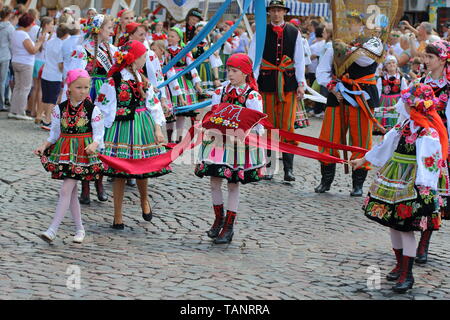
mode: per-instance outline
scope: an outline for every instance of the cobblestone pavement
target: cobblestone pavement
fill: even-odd
[[[51,180],[31,151],[46,138],[48,134],[29,122],[6,119],[6,113],[0,113],[0,134],[3,138],[0,150],[0,249],[0,299],[298,299],[450,299],[450,279],[442,276],[450,272],[450,255],[447,250],[450,242],[449,223],[433,236],[428,265],[414,267],[415,287],[409,294],[395,295],[384,277],[394,263],[387,229],[365,218],[361,210],[362,198],[350,198],[351,177],[343,174],[342,166],[338,167],[337,177],[330,193],[318,195],[312,190],[319,182],[317,161],[295,157],[296,182],[285,185],[279,172],[271,182],[266,181],[241,187],[241,203],[233,242],[228,245],[214,245],[205,233],[213,219],[208,180],[194,177],[192,164],[174,164],[173,173],[150,181],[149,190],[155,215],[151,223],[142,220],[136,188],[127,187],[124,206],[125,231],[116,231],[110,228],[113,216],[112,202],[101,203],[96,199],[94,189],[91,195],[91,206],[82,206],[83,221],[88,235],[83,244],[72,244],[74,226],[69,212],[61,225],[55,244],[50,246],[36,236],[48,227],[53,215],[61,181]],[[298,131],[315,137],[319,134],[321,121],[312,118],[312,127]],[[368,288],[368,277],[377,275],[378,269],[381,280],[380,289]],[[73,276],[80,270],[80,289],[74,289]],[[107,193],[112,194],[110,183],[106,182]]]

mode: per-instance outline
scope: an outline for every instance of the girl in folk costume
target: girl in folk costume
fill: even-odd
[[[199,66],[199,75],[202,82],[201,84],[204,91],[213,91],[215,87],[221,86],[221,83],[219,79],[219,67],[223,65],[219,55],[219,52],[215,52]],[[192,52],[193,58],[196,59],[209,49],[209,44],[207,39],[203,39],[199,44]],[[196,28],[197,28],[196,33],[200,32],[207,22],[204,21],[197,23]]]
[[[140,159],[149,158],[167,152],[163,145],[164,139],[161,128],[165,121],[164,114],[159,101],[155,96],[153,88],[146,78],[139,72],[144,66],[146,59],[146,48],[140,41],[132,40],[125,44],[116,55],[116,62],[108,73],[109,79],[102,87],[95,103],[99,106],[105,117],[105,148],[101,153],[107,156],[123,159]],[[171,172],[170,167],[165,168],[156,172],[149,172],[138,175],[133,175],[118,171],[110,167],[105,170],[105,175],[115,177],[113,184],[114,208],[114,221],[112,227],[121,230],[125,228],[122,219],[122,209],[125,181],[128,177],[137,179],[137,184],[140,194],[143,219],[149,222],[152,218],[152,213],[147,194],[148,178],[160,176]]]
[[[448,132],[436,110],[438,102],[430,86],[418,83],[401,93],[407,119],[398,124],[386,134],[383,141],[372,149],[362,158],[349,161],[354,168],[358,168],[368,161],[377,166],[382,166],[378,173],[376,178],[371,187],[363,207],[366,217],[390,228],[391,241],[397,262],[396,266],[387,276],[388,281],[398,281],[392,288],[395,292],[403,293],[412,288],[414,281],[412,270],[416,253],[416,244],[413,231],[439,230],[441,222],[441,214],[439,208],[441,200],[437,190],[440,171],[446,164],[448,149]]]
[[[263,176],[263,171],[265,164],[264,150],[260,148],[247,146],[238,148],[236,144],[228,142],[226,136],[220,143],[216,136],[214,141],[204,136],[199,155],[199,162],[196,166],[195,173],[198,177],[210,176],[212,198],[215,217],[215,221],[207,234],[216,244],[229,243],[233,236],[233,225],[238,210],[239,200],[239,183],[258,182]],[[228,59],[227,64],[229,81],[225,82],[223,87],[217,89],[212,98],[212,104],[230,103],[262,112],[262,98],[258,91],[258,87],[252,71],[253,61],[245,54],[235,54]],[[226,216],[224,212],[223,196],[221,189],[222,179],[226,179],[228,183],[228,203]],[[259,123],[254,129],[261,136],[264,132],[263,127]]]
[[[59,199],[54,218],[48,230],[42,233],[40,237],[50,243],[55,239],[58,228],[67,210],[69,208],[76,226],[76,232],[73,241],[79,243],[83,241],[85,233],[81,218],[80,206],[77,196],[77,180],[86,181],[99,179],[103,166],[96,154],[96,150],[103,148],[103,136],[104,132],[103,119],[100,109],[89,100],[90,79],[89,74],[83,69],[75,69],[68,72],[66,80],[68,87],[68,99],[60,104],[55,106],[52,112],[52,121],[49,139],[33,152],[41,157],[41,161],[46,171],[51,172],[53,179],[63,180]]]
[[[117,22],[115,27],[114,28],[113,44],[117,47],[120,46],[121,38],[126,36],[126,25],[127,25],[135,20],[135,15],[133,10],[125,9],[122,10],[117,13]]]
[[[107,74],[113,63],[113,57],[118,48],[108,43],[113,30],[113,23],[110,17],[103,15],[95,15],[88,23],[86,27],[86,37],[82,44],[76,47],[75,51],[73,52],[69,70],[76,69],[84,69],[91,75],[91,82],[90,97],[92,101],[95,101],[98,91],[107,79]],[[85,204],[90,204],[90,192],[89,181],[82,181],[82,190],[80,199],[80,203]],[[95,185],[97,193],[98,200],[107,202],[108,198],[103,188],[102,177],[95,181]],[[65,89],[62,96],[64,100]]]
[[[172,95],[172,100],[174,107],[196,104],[198,102],[197,93],[201,94],[202,90],[200,85],[201,79],[199,78],[197,70],[195,68],[183,76],[178,78],[178,82],[183,94],[179,96]],[[182,49],[185,45],[181,40],[183,37],[183,32],[178,28],[174,27],[169,31],[168,40],[169,45],[168,50],[169,56],[169,60],[175,57]],[[176,119],[177,141],[180,141],[183,136],[183,130],[185,123],[185,117],[191,117],[193,122],[198,113],[191,111],[189,112],[181,113],[177,114]],[[177,74],[182,71],[194,61],[191,52],[186,55],[175,64],[175,70]]]
[[[180,29],[183,33],[182,41],[186,44],[190,42],[193,39],[197,32],[196,30],[196,26],[200,21],[204,21],[200,11],[198,9],[194,8],[188,12],[188,13],[186,17],[186,25]]]
[[[160,40],[164,41],[165,45],[167,46],[168,44],[167,39],[167,35],[164,31],[164,26],[163,22],[158,19],[155,19],[154,22],[151,27],[152,30],[151,35],[150,37],[153,42],[156,41]]]
[[[178,97],[182,100],[182,104],[185,104],[183,96],[183,92],[180,87],[177,80],[175,80],[171,82],[170,81],[169,86],[165,86],[162,90],[163,95],[163,91],[167,100],[167,113],[165,114],[166,120],[166,127],[167,135],[169,143],[175,142],[172,138],[175,127],[176,119],[175,115],[173,114],[173,110],[172,97]],[[158,59],[158,63],[160,63],[161,70],[165,65],[167,53],[167,47],[163,40],[157,40],[151,44],[151,48],[155,53]],[[167,72],[163,79],[166,80],[171,78],[176,75],[176,70],[172,67]]]
[[[220,57],[223,63],[224,64],[220,70],[219,77],[221,80],[225,80],[227,78],[227,74],[226,73],[227,69],[225,66],[228,59],[236,48],[239,46],[239,37],[237,37],[234,33],[224,44],[222,47],[222,51],[220,55]],[[226,33],[234,24],[234,22],[229,20],[228,20],[223,23],[222,30],[223,28],[222,34]]]
[[[393,128],[397,122],[399,116],[395,108],[395,106],[399,99],[401,91],[406,89],[408,86],[406,80],[398,69],[397,60],[394,56],[387,56],[384,64],[382,73],[377,82],[377,87],[380,98],[380,107],[375,109],[375,117],[382,126],[387,130],[389,130]],[[374,134],[381,134],[381,133],[374,128]]]
[[[450,116],[450,104],[449,100],[450,90],[450,43],[446,41],[440,40],[427,45],[425,49],[424,62],[429,73],[424,77],[415,81],[431,86],[438,101],[436,106],[438,114],[449,131],[448,119]],[[448,161],[447,165],[441,169],[441,175],[438,186],[438,191],[443,201],[441,208],[441,214],[443,219],[450,220],[450,183]],[[418,245],[416,263],[423,264],[427,262],[429,244],[433,230],[428,228],[427,230],[422,231],[420,240]],[[402,112],[404,104],[400,101],[396,106],[398,111]]]

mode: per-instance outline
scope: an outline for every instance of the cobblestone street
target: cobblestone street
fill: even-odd
[[[325,194],[316,194],[313,190],[320,180],[318,161],[295,157],[294,171],[297,181],[291,184],[284,183],[282,173],[277,173],[274,180],[241,186],[241,199],[233,241],[228,245],[214,245],[205,233],[214,219],[208,179],[200,179],[193,175],[193,164],[173,164],[173,173],[148,181],[154,216],[150,223],[142,219],[137,188],[126,187],[124,206],[125,231],[110,229],[113,219],[112,185],[104,179],[110,201],[98,202],[92,183],[90,206],[82,206],[83,221],[86,231],[86,238],[83,244],[72,243],[74,227],[70,212],[66,213],[53,246],[49,245],[36,236],[49,226],[54,213],[61,182],[50,178],[32,151],[49,135],[31,122],[8,120],[4,111],[0,116],[0,134],[3,138],[0,151],[0,249],[0,299],[346,299],[450,299],[450,281],[446,274],[450,274],[450,225],[445,220],[441,230],[432,236],[428,265],[414,267],[415,286],[409,293],[402,295],[395,294],[385,276],[394,265],[388,229],[365,218],[361,209],[363,198],[350,198],[351,175],[344,175],[342,166],[338,164],[338,173],[331,190]],[[311,127],[296,132],[318,137],[322,121],[313,118]],[[80,270],[80,289],[66,285],[75,271]],[[380,289],[368,287],[368,279],[380,275]],[[374,174],[372,170],[364,188],[365,194]]]

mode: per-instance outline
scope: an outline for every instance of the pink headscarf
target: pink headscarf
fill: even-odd
[[[71,83],[79,78],[88,78],[90,79],[89,73],[86,70],[82,69],[75,69],[68,71],[66,79],[67,86],[69,86]]]

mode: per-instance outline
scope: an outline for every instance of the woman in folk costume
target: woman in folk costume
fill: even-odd
[[[108,73],[109,79],[102,87],[95,103],[99,106],[105,117],[105,148],[101,153],[107,156],[123,159],[140,159],[149,158],[167,152],[163,145],[164,139],[161,128],[165,121],[164,114],[159,101],[156,97],[152,86],[139,70],[143,69],[146,59],[146,48],[141,42],[133,40],[121,47],[116,55],[116,62]],[[105,171],[105,175],[115,177],[113,186],[114,208],[114,220],[112,228],[123,230],[122,209],[125,181],[130,178],[137,178],[137,184],[140,195],[143,220],[150,221],[152,218],[152,212],[147,194],[148,178],[157,177],[171,172],[170,167],[164,168],[160,171],[134,175],[121,172],[110,167]]]
[[[113,43],[116,47],[120,46],[121,38],[126,36],[126,27],[129,23],[134,22],[135,18],[135,15],[133,10],[128,9],[124,9],[120,11],[119,11],[117,15],[117,20],[116,25],[114,28]]]
[[[239,201],[239,183],[245,184],[258,181],[262,178],[265,161],[264,149],[255,147],[243,146],[239,148],[234,143],[230,143],[225,135],[222,142],[219,137],[213,140],[204,135],[199,155],[198,163],[195,169],[195,174],[199,177],[210,176],[212,198],[215,217],[215,221],[207,234],[216,244],[229,243],[233,236],[233,226],[238,209]],[[225,82],[223,87],[218,88],[213,95],[211,104],[230,103],[262,112],[263,108],[261,96],[258,92],[258,87],[252,71],[253,64],[250,58],[245,54],[240,54],[231,55],[227,62],[228,74],[229,81]],[[221,191],[222,179],[228,181],[228,204],[225,216],[223,196]],[[254,129],[261,136],[264,132],[263,127],[259,123]]]
[[[178,78],[178,82],[183,94],[180,96],[172,96],[172,100],[174,107],[196,104],[198,102],[197,93],[201,94],[202,90],[200,85],[201,80],[196,69],[195,68],[183,76]],[[182,31],[178,27],[173,27],[169,32],[168,36],[169,48],[168,46],[169,60],[174,58],[183,48],[186,44],[182,41],[183,35]],[[186,117],[191,117],[192,123],[198,113],[194,111],[189,111],[191,112],[180,113],[176,115],[176,119],[177,141],[180,141],[183,136],[183,131]],[[177,74],[182,71],[194,61],[191,53],[189,52],[186,56],[179,60],[175,65],[175,70]]]
[[[389,130],[394,127],[398,120],[399,115],[394,107],[400,98],[400,93],[408,87],[406,80],[400,71],[397,64],[397,59],[393,56],[387,56],[384,63],[382,74],[377,80],[377,87],[380,98],[380,107],[375,109],[374,116],[383,127],[387,130]],[[374,129],[374,134],[382,134],[375,127]]]
[[[167,99],[167,108],[169,112],[165,114],[166,118],[166,128],[168,140],[169,144],[175,141],[172,139],[173,133],[175,128],[176,118],[172,111],[173,109],[172,98],[173,96],[178,97],[182,99],[183,92],[180,87],[177,80],[175,80],[171,82],[170,81],[169,86],[165,86],[162,90],[163,90]],[[151,48],[155,53],[157,57],[160,64],[160,68],[162,69],[166,63],[166,56],[168,55],[166,43],[162,40],[158,40],[151,43]],[[164,81],[171,78],[177,74],[175,70],[172,66],[167,72],[164,76]],[[182,100],[182,104],[185,104],[184,100]]]
[[[437,111],[437,105],[439,100],[435,98],[432,88],[428,85],[418,83],[401,93],[404,104],[404,112],[407,119],[398,124],[386,134],[383,141],[372,149],[362,158],[350,161],[351,165],[356,169],[368,161],[376,166],[382,166],[371,186],[363,207],[366,217],[390,228],[390,232],[393,250],[397,261],[395,268],[386,276],[389,281],[397,281],[396,285],[391,288],[396,292],[402,294],[413,287],[414,281],[412,270],[416,253],[416,246],[414,231],[436,230],[440,228],[441,221],[440,204],[441,200],[437,190],[441,167],[445,167],[448,153],[448,133]]]
[[[449,100],[450,92],[450,43],[446,41],[440,40],[427,45],[425,49],[424,62],[428,71],[427,75],[415,81],[421,83],[431,86],[437,99],[439,100],[436,106],[438,114],[449,131],[448,119],[450,116],[450,104]],[[442,219],[450,220],[450,188],[449,167],[447,161],[447,165],[441,169],[441,175],[438,186],[438,191],[443,201],[441,208]],[[433,230],[429,229],[422,231],[417,251],[416,263],[423,264],[427,263],[429,245]],[[396,106],[400,114],[403,110],[404,103],[401,100]]]
[[[219,67],[223,65],[218,52],[216,52],[207,59],[201,63],[198,70],[201,81],[202,79],[201,85],[204,92],[213,92],[215,87],[219,87],[221,84],[219,78]],[[193,49],[192,54],[194,59],[199,58],[205,51],[209,50],[209,43],[207,39],[203,39],[198,45],[197,47]],[[196,24],[197,33],[201,31],[203,27],[208,23],[203,21]]]
[[[113,24],[112,20],[109,16],[101,15],[97,15],[90,19],[85,29],[86,33],[85,38],[81,45],[77,46],[72,55],[69,70],[78,69],[84,69],[89,73],[91,80],[90,98],[95,101],[98,91],[107,79],[107,74],[113,64],[113,57],[118,48],[108,43],[113,30]],[[82,190],[80,198],[80,203],[85,204],[90,204],[90,192],[89,181],[82,181]],[[103,188],[102,177],[95,181],[95,185],[97,193],[98,200],[107,202],[108,198]],[[65,96],[65,89],[62,95]]]
[[[41,161],[46,171],[51,172],[53,179],[63,180],[57,207],[53,221],[49,228],[39,236],[50,244],[56,237],[57,231],[67,210],[70,209],[74,221],[76,225],[76,232],[73,241],[78,243],[82,242],[85,236],[85,231],[82,223],[80,206],[78,198],[77,185],[78,180],[85,181],[96,180],[100,178],[100,173],[103,169],[102,163],[98,157],[97,150],[103,148],[103,140],[104,130],[103,119],[100,109],[89,100],[90,77],[86,70],[82,69],[69,70],[66,79],[68,90],[67,99],[53,108],[50,135],[46,142],[35,150],[35,154],[41,156]]]

